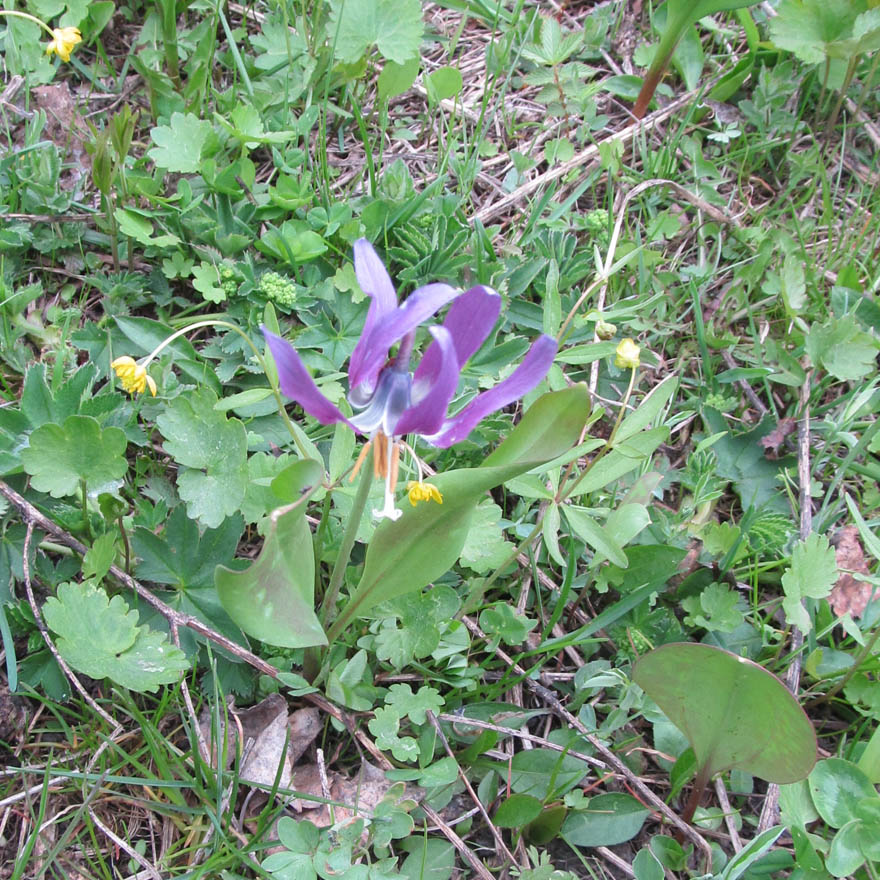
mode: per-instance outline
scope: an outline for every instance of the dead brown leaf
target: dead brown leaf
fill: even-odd
[[[760,439],[760,444],[765,448],[765,454],[772,454],[773,457],[778,457],[782,446],[786,438],[796,430],[797,424],[796,419],[789,417],[785,417],[778,421],[777,427]]]
[[[244,780],[270,786],[278,779],[281,787],[290,788],[293,767],[313,742],[322,728],[319,711],[314,708],[299,709],[291,713],[284,697],[279,694],[271,694],[255,706],[239,711],[230,705],[227,731],[217,731],[213,745],[213,761],[217,763],[218,747],[225,744],[224,766],[231,767],[236,753],[241,753],[241,775]],[[211,715],[205,715],[199,723],[206,742],[211,740]]]
[[[834,612],[839,618],[848,612],[854,618],[862,615],[874,592],[873,585],[857,577],[858,574],[869,574],[869,569],[859,537],[858,528],[852,524],[841,529],[833,536],[831,543],[835,547],[837,567],[841,570],[838,579],[830,594],[829,601]]]
[[[61,188],[65,190],[74,189],[81,178],[90,173],[91,159],[85,150],[84,142],[90,139],[88,128],[80,114],[77,102],[66,81],[36,87],[31,90],[32,100],[32,109],[41,109],[46,115],[46,124],[43,135],[57,145],[63,156],[71,156],[73,163],[60,181]]]

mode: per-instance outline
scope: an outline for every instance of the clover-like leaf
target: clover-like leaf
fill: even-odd
[[[373,44],[377,45],[379,51],[387,60],[402,64],[417,55],[423,32],[422,9],[418,0],[331,0],[331,15],[328,27],[330,39],[334,41],[336,57],[347,64],[357,62]]]
[[[148,151],[148,155],[158,167],[170,172],[183,173],[194,173],[200,170],[201,151],[212,131],[212,125],[194,115],[176,112],[171,115],[170,125],[157,126],[151,129],[151,137],[156,146]]]
[[[419,751],[417,741],[410,736],[398,737],[400,717],[395,708],[376,708],[374,713],[375,717],[368,722],[368,728],[376,740],[376,745],[383,750],[390,750],[396,759],[400,761],[413,761],[417,759]]]
[[[129,607],[121,596],[108,597],[105,591],[97,588],[90,582],[78,583],[64,583],[59,586],[56,597],[50,597],[42,608],[47,624],[57,635],[57,648],[66,661],[77,670],[95,679],[110,678],[118,684],[140,692],[155,692],[160,684],[175,682],[190,665],[179,649],[168,643],[167,636],[146,626],[138,626],[138,613]]]
[[[28,448],[22,451],[22,464],[32,478],[32,486],[39,491],[46,492],[57,498],[75,493],[83,480],[92,492],[102,488],[114,488],[125,474],[128,466],[124,454],[127,444],[124,432],[116,427],[101,428],[97,420],[89,416],[71,415],[60,425],[52,423],[43,425],[31,433]]]
[[[165,438],[165,449],[182,468],[178,476],[178,490],[181,498],[186,502],[188,515],[212,529],[218,527],[225,517],[236,512],[244,499],[248,481],[247,458],[247,433],[242,421],[227,418],[225,414],[214,409],[218,398],[210,388],[203,387],[174,399],[157,418],[157,425]]]
[[[444,704],[444,699],[435,688],[424,686],[419,688],[418,692],[414,694],[409,684],[396,683],[392,685],[388,694],[385,699],[386,705],[394,709],[401,718],[408,717],[416,724],[423,724],[426,719],[426,712],[429,710],[435,713],[440,712]]]
[[[698,783],[705,785],[713,774],[729,769],[740,769],[771,782],[790,783],[806,778],[816,761],[817,742],[813,728],[797,701],[780,680],[756,663],[718,648],[702,644],[669,643],[643,656],[633,665],[632,678],[654,700],[669,719],[689,738],[698,764]]]

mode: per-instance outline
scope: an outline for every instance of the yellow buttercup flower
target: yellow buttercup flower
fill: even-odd
[[[125,391],[132,394],[144,392],[147,386],[154,397],[157,392],[156,382],[148,374],[145,365],[137,363],[131,356],[122,356],[111,362],[111,367],[119,378]]]
[[[616,349],[615,366],[622,368],[637,369],[640,363],[640,347],[632,338],[624,338],[618,345]]]
[[[76,27],[65,27],[61,28],[53,28],[52,31],[53,38],[46,47],[46,54],[56,54],[65,62],[69,62],[71,53],[76,44],[82,41],[81,31]]]
[[[412,506],[416,506],[419,501],[434,501],[439,504],[443,503],[442,495],[436,486],[420,481],[410,481],[407,485],[407,495]]]

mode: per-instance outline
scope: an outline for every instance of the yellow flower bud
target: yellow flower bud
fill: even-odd
[[[632,338],[624,338],[618,345],[616,349],[615,366],[622,368],[637,369],[640,363],[640,347]]]
[[[610,340],[615,336],[617,329],[615,325],[600,319],[596,324],[595,330],[598,338],[604,341]]]
[[[81,31],[76,27],[52,28],[53,40],[47,45],[46,54],[56,54],[65,62],[69,62],[71,53],[76,44],[82,41]]]
[[[435,485],[419,481],[410,481],[407,485],[407,495],[412,506],[416,506],[419,501],[434,501],[439,504],[443,503],[442,495]]]

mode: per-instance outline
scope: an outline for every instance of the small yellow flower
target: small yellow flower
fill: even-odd
[[[640,347],[632,338],[624,338],[618,345],[616,349],[615,366],[622,368],[637,369],[640,363]]]
[[[156,382],[148,375],[145,365],[137,363],[131,356],[122,356],[111,362],[111,367],[119,378],[125,391],[132,394],[144,392],[147,386],[154,397],[157,392]]]
[[[76,44],[82,41],[81,31],[76,27],[52,28],[53,38],[47,46],[46,50],[46,54],[56,54],[65,62],[69,62],[71,53]]]
[[[412,506],[416,506],[419,501],[434,501],[439,504],[443,503],[442,495],[436,486],[420,481],[410,481],[407,485],[407,495]]]

